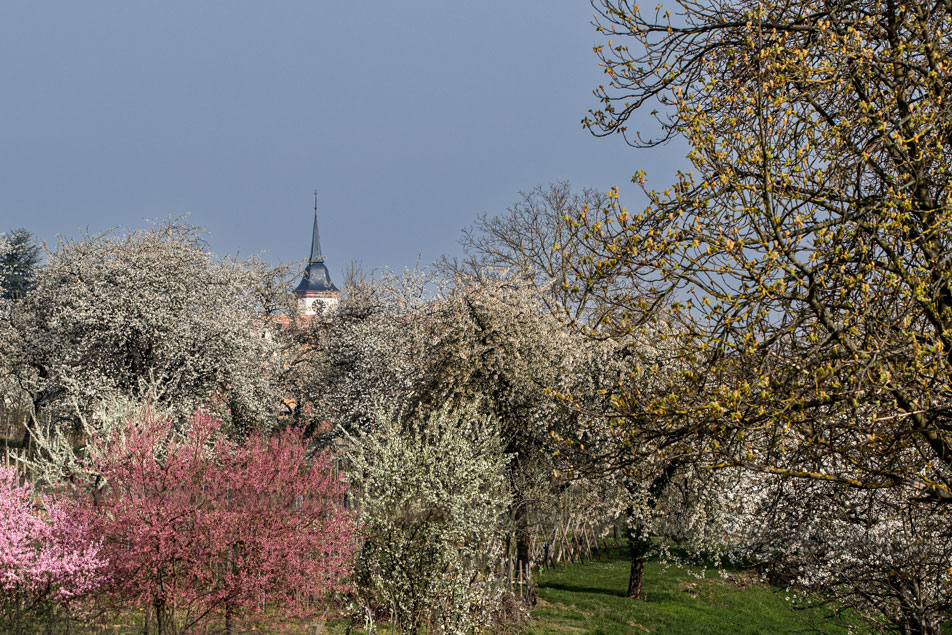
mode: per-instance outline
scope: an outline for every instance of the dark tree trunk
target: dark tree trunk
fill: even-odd
[[[941,631],[938,624],[930,622],[927,616],[913,607],[908,606],[906,602],[902,602],[903,606],[902,611],[902,620],[899,625],[903,635],[938,635]]]
[[[937,635],[941,632],[940,625],[934,620],[930,620],[928,614],[920,604],[921,598],[918,584],[904,579],[896,572],[889,572],[889,584],[899,602],[900,612],[900,619],[893,621],[904,635]]]
[[[515,510],[516,558],[517,574],[521,579],[524,574],[526,578],[528,577],[530,556],[529,541],[528,515],[524,504],[517,504]]]
[[[640,600],[643,599],[642,592],[643,576],[645,561],[644,557],[638,557],[634,548],[632,548],[631,558],[630,575],[627,593],[627,597]]]
[[[635,599],[643,599],[642,589],[645,564],[650,547],[650,540],[641,524],[629,515],[629,528],[627,532],[629,544],[631,563],[627,597]]]
[[[939,635],[940,632],[937,626],[930,624],[920,615],[905,615],[903,620],[900,624],[901,632],[905,635]]]
[[[626,513],[627,519],[627,534],[631,558],[631,565],[627,597],[635,599],[643,599],[642,587],[644,574],[644,568],[651,545],[651,537],[646,526],[640,519],[636,517],[634,509],[629,507]],[[649,505],[652,509],[657,505],[657,501],[677,470],[680,463],[677,459],[668,463],[661,472],[653,480],[649,487]],[[626,484],[633,496],[636,492],[637,483],[629,480]]]
[[[156,630],[159,635],[165,635],[169,633],[167,624],[166,623],[166,617],[163,602],[157,601],[155,604]]]

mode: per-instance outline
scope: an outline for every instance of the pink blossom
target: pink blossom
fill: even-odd
[[[28,610],[47,600],[63,603],[94,590],[103,583],[106,560],[101,554],[100,544],[92,538],[87,523],[71,515],[68,506],[59,505],[49,496],[36,496],[29,483],[20,484],[20,476],[14,468],[0,466],[0,605],[0,613],[6,607],[10,610]]]
[[[109,439],[93,442],[94,469],[107,481],[104,490],[89,493],[83,505],[102,537],[113,568],[112,595],[117,599],[154,610],[158,623],[175,618],[179,624],[196,624],[215,611],[224,611],[226,619],[259,606],[264,599],[304,613],[315,599],[346,589],[355,544],[352,514],[343,507],[344,484],[329,474],[325,456],[310,460],[301,430],[292,429],[270,438],[254,434],[242,444],[223,437],[218,421],[203,415],[193,417],[188,435],[175,434],[171,422],[146,414]]]

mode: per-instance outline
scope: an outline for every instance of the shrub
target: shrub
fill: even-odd
[[[0,631],[15,632],[26,628],[30,621],[45,615],[51,616],[59,609],[69,605],[78,598],[98,588],[104,579],[105,562],[98,543],[92,539],[88,525],[70,513],[68,507],[56,504],[51,496],[36,496],[30,483],[21,484],[20,474],[14,469],[0,466]]]
[[[355,568],[361,599],[388,612],[395,629],[415,631],[426,625],[430,632],[470,632],[488,625],[505,591],[496,569],[501,551],[501,522],[510,501],[505,479],[506,457],[502,454],[497,425],[491,418],[478,416],[474,406],[457,411],[439,410],[425,419],[399,424],[395,417],[377,416],[377,429],[360,437],[353,455],[353,480],[359,488],[360,509],[359,520],[365,539]]]
[[[170,421],[145,414],[109,438],[92,443],[92,470],[102,476],[106,486],[85,496],[84,507],[102,536],[115,573],[109,594],[126,605],[138,605],[154,616],[159,634],[187,630],[220,614],[230,633],[236,620],[266,600],[302,615],[312,611],[315,601],[346,588],[355,543],[351,515],[341,504],[344,488],[339,479],[329,475],[326,456],[309,461],[306,442],[299,430],[292,429],[269,438],[254,434],[241,444],[220,435],[220,422],[205,416],[194,416],[187,432],[177,433]]]

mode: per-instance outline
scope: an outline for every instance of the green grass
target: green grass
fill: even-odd
[[[681,568],[650,561],[646,567],[643,587],[644,601],[626,598],[629,562],[620,556],[612,560],[557,567],[542,573],[539,578],[539,599],[528,634],[567,633],[617,634],[626,633],[684,634],[725,633],[734,635],[814,632],[805,620],[809,615],[803,611],[795,611],[779,590],[760,584],[750,572],[731,571],[726,579],[710,569],[702,579]],[[827,622],[824,626],[824,632],[847,632]]]
[[[621,554],[611,560],[558,567],[542,572],[539,577],[539,601],[532,615],[533,619],[525,635],[585,633],[606,635],[648,633],[664,635],[724,634],[735,635],[815,632],[806,620],[810,615],[804,611],[795,611],[780,590],[761,584],[750,571],[730,571],[725,579],[716,570],[708,570],[704,576],[692,575],[697,569],[687,570],[650,561],[645,568],[644,601],[625,598],[630,562]],[[260,617],[258,626],[242,632],[295,633],[344,633],[348,623],[342,619],[316,620],[282,620]],[[143,621],[140,612],[128,611],[107,626],[73,629],[77,632],[141,633]],[[824,633],[846,633],[846,629],[825,621]],[[382,623],[380,633],[391,632]],[[324,629],[316,628],[320,622]]]

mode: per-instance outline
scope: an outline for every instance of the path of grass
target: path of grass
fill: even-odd
[[[625,598],[628,578],[628,562],[620,557],[610,561],[571,565],[565,568],[558,567],[540,574],[538,605],[533,613],[533,623],[526,633],[533,635],[556,633],[620,634],[625,633],[686,634],[729,634],[733,635],[811,632],[802,611],[794,611],[781,593],[757,582],[753,575],[745,572],[733,572],[725,580],[715,571],[707,571],[705,578],[695,577],[685,570],[652,562],[646,565],[644,587],[645,601],[638,601]]]

